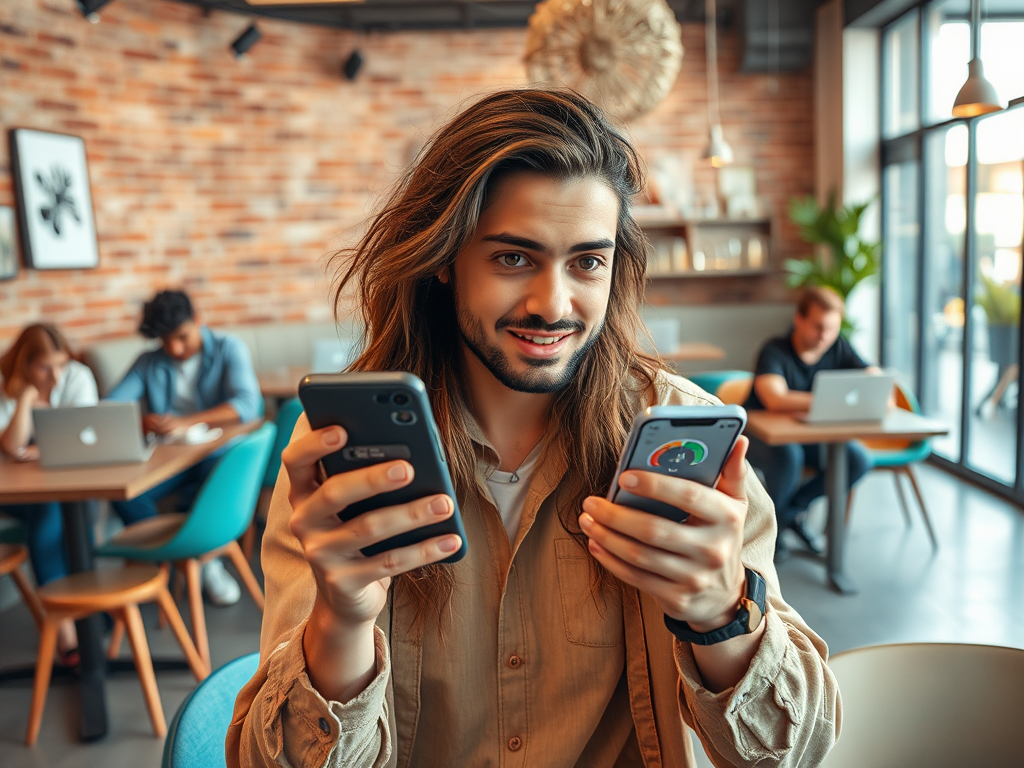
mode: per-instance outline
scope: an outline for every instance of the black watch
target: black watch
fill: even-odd
[[[701,645],[712,645],[745,634],[753,633],[763,620],[766,604],[766,582],[759,573],[749,568],[745,568],[746,580],[746,591],[739,603],[735,619],[724,627],[705,633],[693,631],[686,622],[677,620],[665,615],[664,620],[667,627],[679,640]]]

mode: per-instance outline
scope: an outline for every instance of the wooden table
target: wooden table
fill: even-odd
[[[844,571],[845,524],[847,493],[847,442],[851,440],[873,438],[886,438],[916,440],[947,434],[949,429],[939,422],[900,409],[892,411],[881,422],[862,422],[815,424],[806,424],[788,414],[763,411],[749,411],[746,432],[769,445],[824,443],[827,447],[827,461],[825,469],[826,498],[828,503],[827,544],[826,560],[829,580],[833,588],[844,594],[853,594],[857,589]]]
[[[702,361],[711,361],[723,359],[726,353],[723,349],[712,344],[704,342],[682,342],[672,352],[661,354],[661,358],[665,361],[671,363]]]
[[[259,421],[225,427],[222,437],[202,445],[173,445],[157,446],[149,460],[143,463],[96,466],[86,468],[44,469],[36,462],[16,462],[0,458],[0,505],[61,501],[69,569],[72,574],[93,568],[86,502],[90,500],[130,500],[196,464],[236,437],[257,428]],[[81,663],[80,690],[80,734],[83,741],[92,741],[103,737],[108,732],[105,692],[106,660],[102,642],[103,628],[101,615],[95,614],[77,622]]]
[[[297,396],[298,385],[302,378],[310,373],[309,367],[294,366],[285,368],[277,368],[258,372],[257,377],[261,393],[264,397],[282,400]]]

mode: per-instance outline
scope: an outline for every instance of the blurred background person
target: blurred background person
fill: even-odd
[[[97,385],[90,369],[76,359],[68,341],[54,325],[36,324],[26,327],[0,359],[0,450],[16,460],[34,460],[38,458],[38,449],[33,443],[33,425],[32,412],[34,408],[92,406],[98,403]],[[0,512],[20,520],[23,524],[31,562],[37,583],[41,586],[67,575],[68,570],[63,531],[63,521],[59,502],[1,506]],[[61,623],[58,636],[58,653],[62,664],[77,665],[77,640],[74,623],[68,620]]]

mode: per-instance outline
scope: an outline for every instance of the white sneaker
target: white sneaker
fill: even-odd
[[[227,571],[219,558],[215,558],[202,566],[201,571],[201,581],[204,593],[209,601],[214,605],[220,607],[232,605],[239,601],[241,594],[240,586]]]

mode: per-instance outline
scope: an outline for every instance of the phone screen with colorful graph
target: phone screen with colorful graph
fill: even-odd
[[[632,494],[618,487],[618,475],[628,469],[649,471],[692,480],[714,488],[721,471],[746,423],[746,412],[739,406],[652,406],[636,418],[608,495],[609,501],[682,522],[688,516],[686,512],[663,502]]]

